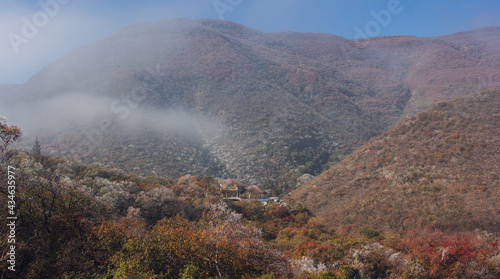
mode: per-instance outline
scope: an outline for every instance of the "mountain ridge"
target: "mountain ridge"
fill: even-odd
[[[457,44],[467,44],[478,30],[450,37],[422,38],[403,36],[348,40],[332,34],[281,33],[265,33],[227,21],[204,19],[196,20],[172,19],[160,22],[134,25],[123,29],[106,39],[74,50],[43,69],[15,91],[18,100],[12,100],[12,108],[41,100],[56,99],[70,92],[87,96],[107,106],[100,117],[124,124],[116,118],[129,117],[126,112],[179,109],[192,112],[195,116],[208,119],[217,129],[208,135],[199,133],[196,148],[184,145],[185,137],[168,135],[169,141],[162,140],[164,134],[155,132],[149,144],[140,144],[141,134],[135,133],[132,145],[116,125],[104,132],[104,139],[94,152],[79,158],[86,162],[102,161],[141,174],[151,170],[167,176],[178,176],[186,173],[237,177],[245,182],[271,188],[290,188],[303,173],[317,174],[372,137],[378,135],[403,117],[410,116],[436,102],[466,95],[484,89],[500,86],[500,62],[489,48],[497,43],[500,28],[488,29],[489,39],[470,45],[467,51],[453,48],[450,42],[458,40]],[[75,156],[76,143],[83,137],[78,131],[95,129],[97,121],[70,131],[41,136],[42,144],[52,146],[51,155]],[[202,166],[192,167],[186,163],[176,171],[169,169],[176,164],[165,162],[195,162],[200,156],[208,156]],[[222,166],[218,171],[207,171],[218,160]],[[166,155],[159,146],[175,151]],[[23,117],[14,114],[12,121],[16,122]],[[447,61],[447,65],[435,65],[436,61]],[[116,160],[102,157],[111,153]],[[140,158],[152,161],[147,164],[140,162]]]

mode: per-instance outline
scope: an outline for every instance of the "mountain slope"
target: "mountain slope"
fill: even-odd
[[[404,36],[366,39],[355,41],[328,34],[278,33],[264,33],[227,21],[202,19],[198,20],[171,19],[161,22],[135,25],[125,28],[105,40],[74,50],[43,69],[15,91],[18,100],[0,105],[12,122],[26,128],[37,122],[34,132],[27,128],[27,137],[38,135],[46,149],[53,155],[75,156],[85,162],[101,162],[140,174],[147,174],[151,171],[168,176],[191,174],[236,177],[247,183],[256,183],[266,188],[287,188],[296,184],[296,179],[305,173],[317,174],[361,144],[381,132],[404,116],[429,107],[432,103],[457,97],[500,85],[500,63],[491,49],[499,45],[500,28],[480,29],[461,34],[434,38],[419,38]],[[84,122],[59,123],[61,119],[74,119],[80,117],[72,114],[86,103],[92,115],[83,115]],[[484,33],[491,34],[476,42],[475,35]],[[77,101],[66,101],[69,95],[78,95]],[[66,106],[67,113],[53,114]]]
[[[476,229],[485,229],[496,233],[500,232],[500,213],[498,205],[500,198],[500,89],[480,93],[469,97],[435,105],[432,109],[403,121],[387,132],[371,140],[329,170],[295,190],[291,195],[297,200],[302,202],[318,215],[324,217],[333,226],[347,225],[370,226],[388,229],[420,229],[427,226],[447,230],[464,231]]]

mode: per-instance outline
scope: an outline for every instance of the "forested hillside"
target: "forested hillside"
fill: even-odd
[[[154,172],[160,175],[176,177],[186,174],[235,177],[244,182],[266,188],[287,190],[297,185],[297,178],[306,173],[317,175],[374,136],[379,135],[404,116],[411,116],[437,102],[463,96],[500,85],[500,61],[498,55],[500,32],[498,26],[433,38],[402,36],[349,40],[331,34],[295,33],[291,32],[265,33],[227,21],[203,19],[197,20],[171,19],[165,21],[130,26],[103,40],[74,50],[47,66],[22,85],[0,87],[0,108],[12,123],[19,125],[25,130],[25,142],[20,147],[29,148],[36,135],[49,155],[71,157],[87,163],[98,162],[143,176]]]
[[[371,140],[315,179],[311,180],[291,194],[295,199],[302,202],[316,214],[325,218],[330,225],[337,227],[344,225],[367,226],[396,231],[407,230],[437,229],[447,231],[464,231],[485,230],[496,234],[500,232],[500,210],[498,206],[500,199],[500,93],[498,89],[480,93],[465,98],[439,103],[429,110],[418,114],[397,124],[394,128]]]
[[[18,151],[8,151],[2,156],[0,180],[8,181],[6,169],[9,165],[16,182],[15,199],[16,224],[14,235],[4,221],[0,227],[2,236],[0,243],[3,264],[1,269],[3,278],[232,278],[301,278],[305,279],[332,278],[479,278],[497,278],[500,274],[499,239],[488,232],[446,233],[433,229],[393,232],[365,226],[359,228],[344,226],[334,230],[324,225],[327,220],[315,217],[301,204],[289,200],[265,205],[255,200],[244,200],[230,204],[220,203],[223,195],[218,183],[211,177],[186,176],[175,180],[154,176],[143,178],[95,165],[91,166],[46,156],[34,156]],[[0,202],[5,205],[10,198],[7,185],[1,183]],[[12,258],[11,245],[15,245],[15,272],[6,268],[11,265],[7,260]],[[0,217],[6,221],[7,210],[1,210]],[[13,237],[16,243],[8,242]]]

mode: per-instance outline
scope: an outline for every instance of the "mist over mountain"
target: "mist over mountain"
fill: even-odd
[[[297,33],[290,32],[264,33],[227,21],[203,19],[197,20],[172,19],[161,22],[132,25],[101,41],[72,51],[46,67],[22,85],[0,87],[0,114],[5,115],[11,123],[19,125],[25,130],[25,147],[29,147],[34,136],[38,136],[46,153],[72,157],[85,162],[99,162],[143,175],[153,172],[163,175],[177,177],[186,173],[224,177],[235,177],[246,183],[257,184],[265,188],[289,188],[294,186],[298,177],[305,173],[317,175],[372,137],[380,134],[402,118],[426,109],[436,102],[464,96],[486,89],[500,86],[500,27],[491,27],[434,38],[422,38],[403,36],[348,40],[331,34]]]

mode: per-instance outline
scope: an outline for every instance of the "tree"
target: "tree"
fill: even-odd
[[[34,142],[34,144],[32,148],[32,155],[41,155],[41,148],[40,143],[37,137],[36,138]]]
[[[4,152],[11,143],[20,139],[22,134],[22,130],[19,127],[15,126],[10,126],[6,124],[6,119],[4,118],[0,118],[0,152]]]

